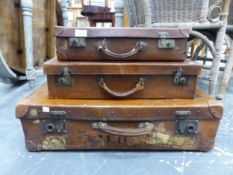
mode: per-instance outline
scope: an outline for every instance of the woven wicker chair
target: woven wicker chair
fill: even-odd
[[[224,71],[220,86],[220,88],[217,97],[219,99],[223,99],[225,91],[227,87],[232,74],[233,64],[233,1],[231,1],[229,11],[228,22],[226,39],[227,44],[229,48],[228,47],[227,62]]]
[[[211,68],[210,74],[207,78],[209,82],[209,94],[213,96],[215,93],[218,76],[219,73],[220,61],[223,57],[223,53],[222,53],[227,24],[227,18],[230,1],[231,0],[167,0],[125,0],[125,3],[129,18],[129,25],[132,27],[173,27],[186,26],[190,28],[190,33],[193,37],[200,38],[202,42],[206,44],[210,50],[213,56],[213,62]],[[216,38],[214,44],[210,41],[212,39],[203,34],[210,32],[215,33]]]

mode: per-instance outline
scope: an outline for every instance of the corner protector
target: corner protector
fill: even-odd
[[[215,119],[221,119],[223,116],[223,110],[224,112],[223,108],[223,104],[215,100],[209,100],[208,103],[209,110],[212,115]]]
[[[23,104],[22,102],[17,104],[16,107],[16,112],[15,110],[16,116],[16,118],[23,118],[28,113],[29,109],[29,104],[30,104],[27,100],[25,104],[25,100]]]

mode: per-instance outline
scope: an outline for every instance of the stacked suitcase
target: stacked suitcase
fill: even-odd
[[[186,47],[189,34],[187,29],[183,28],[136,29],[128,28],[84,28],[80,29],[76,28],[56,27],[57,47],[57,57],[47,62],[44,67],[48,82],[24,100],[18,103],[16,110],[16,115],[21,121],[25,135],[26,148],[30,151],[55,150],[113,149],[142,150],[194,150],[207,151],[212,148],[223,111],[223,105],[196,89],[196,80],[202,66],[186,58]]]

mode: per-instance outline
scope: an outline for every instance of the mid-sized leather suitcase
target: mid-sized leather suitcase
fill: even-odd
[[[134,60],[141,61],[183,61],[186,57],[186,51],[187,41],[189,36],[189,32],[187,28],[155,28],[157,29],[149,28],[76,28],[62,27],[60,26],[55,28],[57,56],[59,60],[61,60],[98,61],[96,60],[107,61],[115,60],[120,61],[125,61],[129,60],[134,61]]]
[[[122,63],[118,62],[82,62],[72,61],[68,62],[64,61],[58,61],[57,59],[53,59],[44,64],[44,71],[47,75],[49,94],[49,98],[62,98],[67,99],[71,98],[88,99],[112,99],[116,98],[145,99],[182,98],[193,98],[195,93],[197,77],[201,69],[201,66],[193,61],[188,60],[184,62],[145,62],[141,63],[135,62],[127,62]]]
[[[217,101],[212,99],[208,96],[198,90],[195,99],[175,99],[171,100],[167,99],[161,100],[80,100],[48,99],[46,84],[37,90],[31,95],[17,104],[16,111],[16,116],[21,121],[24,133],[26,146],[29,151],[56,150],[190,150],[209,151],[213,147],[220,120],[223,114],[223,106]]]

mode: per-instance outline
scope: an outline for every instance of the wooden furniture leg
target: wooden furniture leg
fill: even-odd
[[[32,32],[32,12],[33,4],[31,0],[21,0],[22,13],[23,17],[24,36],[25,55],[26,57],[26,77],[29,82],[30,86],[33,86],[34,83],[36,78],[36,72],[33,66],[33,51]]]
[[[68,26],[68,5],[66,0],[61,0],[62,12],[64,26]]]
[[[124,12],[124,1],[122,0],[116,0],[118,1],[114,1],[115,15],[115,26],[118,27],[123,27],[123,24],[124,20],[123,22]]]

